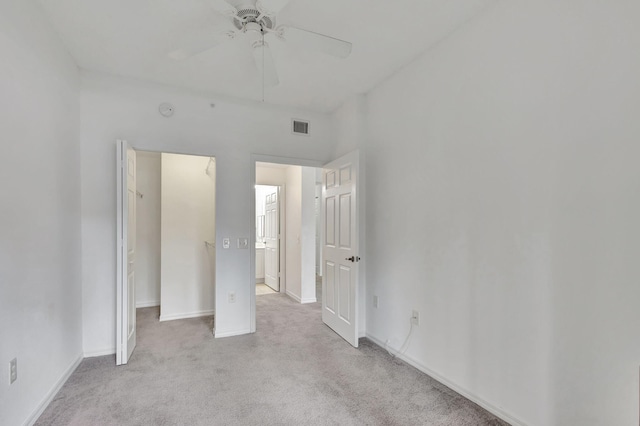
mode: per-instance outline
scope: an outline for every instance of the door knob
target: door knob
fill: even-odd
[[[360,259],[360,257],[356,256],[351,256],[351,257],[344,259],[352,262],[358,262]]]

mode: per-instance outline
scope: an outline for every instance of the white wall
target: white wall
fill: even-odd
[[[2,152],[0,159],[0,321],[0,425],[21,425],[32,421],[79,362],[82,355],[82,317],[80,245],[80,149],[78,133],[79,117],[79,75],[75,65],[39,9],[33,2],[11,0],[0,2],[0,55],[3,59],[0,68],[0,130],[2,137]],[[9,386],[9,361],[17,357],[18,380]]]
[[[411,309],[419,309],[422,323],[415,330],[406,356],[472,395],[530,425],[629,425],[638,423],[638,366],[640,362],[640,284],[640,225],[640,143],[640,55],[640,5],[636,2],[543,1],[539,2],[503,2],[453,35],[369,94],[367,102],[367,274],[368,280],[367,333],[397,349],[408,332]],[[372,308],[372,295],[380,296],[379,309]]]
[[[285,184],[286,180],[286,167],[276,167],[264,166],[256,165],[256,185],[265,185],[280,186]]]
[[[161,158],[160,153],[138,151],[136,164],[137,170],[136,181],[137,191],[143,196],[137,198],[136,211],[136,273],[135,277],[136,293],[136,307],[160,306],[160,266],[161,244],[160,240],[161,228],[160,224],[161,208]]]
[[[84,307],[83,330],[85,352],[114,353],[115,346],[115,139],[126,138],[136,149],[216,156],[216,175],[220,177],[216,195],[216,247],[216,336],[239,334],[250,331],[250,286],[253,279],[250,272],[250,250],[222,249],[222,238],[250,237],[253,222],[251,168],[251,154],[273,155],[327,161],[333,148],[332,120],[329,116],[302,110],[293,110],[253,103],[236,103],[165,86],[85,72],[82,76],[81,117],[82,165],[83,293]],[[309,118],[315,123],[313,135],[302,137],[290,133],[291,117]],[[176,114],[169,119],[158,114],[158,105],[163,102],[173,102]],[[228,291],[236,292],[236,303],[228,303]]]
[[[333,115],[336,131],[336,141],[333,158],[338,158],[357,149],[364,150],[365,146],[366,124],[367,120],[366,99],[365,95],[354,95],[347,99],[347,101],[335,111]]]
[[[288,166],[285,172],[286,174],[285,222],[286,226],[285,241],[286,252],[285,271],[285,282],[286,294],[298,301],[301,301],[301,243],[300,239],[301,219],[301,183],[302,167],[298,166]]]
[[[215,250],[208,247],[205,242],[215,242],[215,163],[209,164],[209,157],[162,153],[161,158],[161,292],[160,321],[209,315],[213,314],[215,306]]]
[[[315,168],[296,166],[289,166],[286,170],[286,197],[285,201],[286,219],[286,293],[294,299],[302,303],[312,303],[316,301],[315,288],[315,212],[314,200],[315,194]]]
[[[320,182],[315,184],[315,212],[316,222],[315,239],[316,237],[315,245],[316,249],[315,262],[315,274],[322,277],[322,244],[323,232],[322,209],[322,188],[321,177]],[[322,174],[322,169],[318,168],[316,172]]]
[[[301,253],[301,295],[302,303],[313,303],[317,301],[316,296],[315,264],[316,256],[316,230],[315,207],[315,184],[316,168],[308,167],[301,167],[301,195],[300,199],[301,219],[300,237],[301,243],[300,249]]]

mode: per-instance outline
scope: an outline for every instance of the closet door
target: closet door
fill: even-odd
[[[127,363],[136,345],[136,316],[135,293],[135,266],[136,244],[136,153],[125,141],[119,140],[117,144],[117,286],[117,293],[116,364],[119,365]]]

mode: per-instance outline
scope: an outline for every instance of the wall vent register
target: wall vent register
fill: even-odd
[[[294,134],[298,134],[309,135],[309,122],[307,121],[297,120],[295,119],[292,121],[293,125],[293,132]]]

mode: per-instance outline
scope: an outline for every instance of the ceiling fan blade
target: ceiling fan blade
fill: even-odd
[[[263,14],[270,17],[275,15],[288,4],[291,0],[256,0],[256,8]]]
[[[223,33],[201,34],[202,33],[195,34],[187,41],[185,41],[183,47],[172,51],[168,53],[169,57],[177,61],[182,61],[202,53],[211,49],[225,41],[233,38],[235,34],[232,32],[221,32]]]
[[[273,87],[279,84],[278,74],[272,54],[268,44],[264,42],[254,45],[253,50],[253,56],[257,67],[259,71],[265,87]]]
[[[350,54],[352,50],[352,44],[349,42],[321,34],[289,26],[282,26],[280,29],[280,35],[288,42],[302,48],[316,51],[340,58],[347,58]]]

